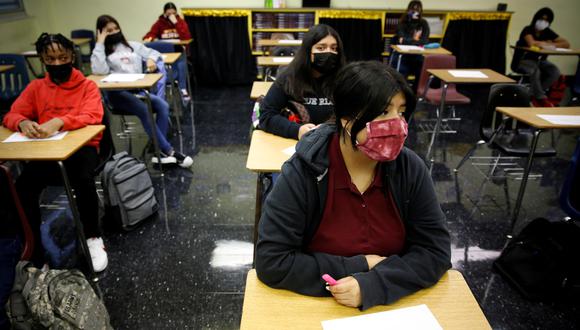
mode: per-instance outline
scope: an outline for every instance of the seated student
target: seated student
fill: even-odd
[[[260,128],[273,134],[288,138],[299,139],[308,131],[312,129],[317,125],[326,121],[332,116],[333,106],[329,99],[329,92],[330,86],[334,80],[335,73],[345,64],[345,57],[342,42],[337,32],[329,26],[323,24],[319,24],[310,28],[304,36],[302,44],[293,60],[283,72],[279,73],[278,77],[264,98],[261,104]],[[301,123],[290,121],[282,111],[289,107],[297,114],[301,115]]]
[[[167,2],[163,8],[163,14],[159,16],[158,20],[153,24],[149,32],[143,37],[143,41],[150,42],[159,39],[174,39],[187,40],[192,39],[189,28],[186,21],[177,14],[177,8],[173,2]],[[178,83],[182,93],[185,97],[189,97],[187,90],[185,64],[186,66],[186,59],[182,57],[176,64],[177,68],[177,75]]]
[[[142,62],[146,61],[148,73],[157,71],[156,62],[160,57],[160,53],[137,42],[128,42],[125,38],[116,19],[108,15],[102,15],[97,20],[97,41],[91,57],[91,65],[93,73],[98,74],[121,73],[143,73]],[[167,139],[169,120],[169,105],[165,100],[151,93],[151,101],[153,109],[157,114],[155,129],[160,146],[162,159],[158,160],[156,154],[152,159],[152,163],[175,164],[188,169],[193,163],[192,158],[174,150]],[[109,91],[107,95],[113,107],[121,109],[128,113],[138,116],[145,130],[150,137],[152,133],[146,104],[138,99],[131,91]]]
[[[521,49],[516,49],[512,60],[511,67],[513,71],[524,73],[530,76],[530,82],[533,96],[532,101],[533,105],[537,107],[551,107],[555,106],[547,99],[546,90],[560,77],[560,72],[556,66],[547,60],[547,55],[541,55],[531,52],[527,52]],[[550,8],[544,7],[537,11],[533,17],[531,24],[523,28],[516,46],[523,47],[535,47],[551,49],[558,48],[570,48],[569,42],[549,28],[554,19],[554,13]]]
[[[16,100],[2,122],[4,126],[14,131],[18,131],[31,138],[46,138],[61,130],[68,131],[102,123],[103,110],[100,93],[95,83],[85,78],[83,74],[73,67],[74,59],[74,46],[72,42],[60,34],[51,34],[43,33],[36,42],[36,49],[47,72],[45,78],[33,80]],[[71,184],[74,189],[80,215],[91,256],[94,270],[98,272],[106,268],[108,261],[98,223],[98,197],[94,180],[94,171],[99,162],[97,150],[101,136],[99,134],[71,156],[64,162]],[[35,244],[32,260],[38,268],[44,264],[44,250],[41,245],[39,196],[48,184],[62,184],[60,171],[56,162],[29,162],[24,165],[22,175],[17,179],[16,186],[22,205],[34,234]]]
[[[421,46],[427,44],[429,41],[430,30],[429,25],[426,20],[422,18],[423,5],[421,1],[414,0],[409,2],[406,12],[402,15],[391,43],[394,45],[416,45]],[[405,77],[412,73],[415,77],[415,81],[418,82],[423,63],[423,55],[403,55],[393,53],[392,65],[396,65],[399,57],[402,56],[399,70]],[[414,87],[416,90],[416,83]]]
[[[407,124],[404,117],[409,118],[415,106],[415,98],[401,75],[390,67],[377,62],[354,62],[345,66],[336,76],[336,86],[332,94],[336,119],[336,125],[325,124],[307,134],[297,143],[295,155],[283,165],[281,174],[265,202],[259,228],[256,261],[256,270],[261,281],[274,288],[282,288],[312,296],[333,296],[339,304],[366,309],[379,304],[389,304],[405,296],[436,283],[450,267],[450,239],[444,215],[438,202],[430,176],[423,161],[412,151],[403,147],[407,134]],[[338,284],[326,289],[321,276],[326,273],[338,280]]]

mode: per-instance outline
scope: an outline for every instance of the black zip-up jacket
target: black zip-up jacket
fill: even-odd
[[[332,136],[336,131],[335,125],[323,125],[307,134],[297,143],[296,152],[282,167],[282,172],[266,200],[259,226],[259,236],[256,255],[256,270],[261,281],[274,288],[281,288],[312,296],[330,296],[320,275],[327,273],[337,279],[352,275],[359,282],[362,298],[362,310],[381,304],[389,304],[405,296],[436,283],[450,267],[450,240],[445,217],[439,205],[431,179],[424,162],[412,151],[405,147],[395,161],[381,163],[384,186],[390,190],[406,230],[404,251],[398,255],[392,255],[378,264],[370,272],[364,254],[347,257],[307,251],[307,247],[317,230],[322,218],[328,186],[328,147]]]
[[[395,45],[396,44],[409,45],[424,45],[428,43],[430,34],[430,28],[428,22],[422,18],[418,20],[411,20],[404,22],[399,23],[397,27],[396,31],[391,43]],[[419,41],[413,39],[414,33],[419,30],[423,31]],[[400,38],[403,38],[402,42],[398,42]]]

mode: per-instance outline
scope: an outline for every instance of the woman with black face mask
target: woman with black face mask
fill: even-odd
[[[430,28],[426,20],[422,18],[423,5],[421,1],[414,0],[409,2],[406,12],[402,14],[394,36],[390,44],[397,45],[416,45],[421,46],[429,42]],[[399,70],[403,76],[407,76],[411,74],[415,75],[415,81],[418,81],[423,62],[423,55],[404,55],[401,61],[401,65]],[[391,63],[397,63],[399,54],[392,52],[393,60]],[[416,91],[416,84],[413,86]]]
[[[260,128],[270,133],[288,138],[300,139],[305,133],[331,118],[333,113],[333,105],[329,98],[329,93],[335,74],[346,62],[341,39],[337,32],[329,26],[322,24],[312,26],[304,36],[302,44],[292,62],[281,72],[261,103]],[[296,114],[295,121],[291,121],[285,113],[286,107]]]
[[[547,55],[544,55],[539,58],[537,53],[527,52],[521,49],[516,49],[512,60],[511,67],[514,72],[520,72],[529,75],[533,97],[532,102],[535,107],[551,107],[555,106],[547,99],[546,90],[560,77],[560,71],[555,65],[547,60]],[[533,17],[531,24],[525,27],[522,31],[516,45],[520,47],[536,47],[549,49],[562,48],[569,48],[570,45],[568,41],[556,33],[549,27],[554,19],[554,12],[549,8],[545,7],[537,11]]]

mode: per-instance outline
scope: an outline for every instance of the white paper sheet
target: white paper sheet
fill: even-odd
[[[64,132],[59,132],[52,136],[48,138],[40,139],[33,138],[29,138],[22,134],[18,132],[16,132],[11,135],[6,139],[2,142],[5,143],[30,142],[43,141],[51,141],[60,140],[64,138],[67,135],[68,131],[62,131]]]
[[[289,147],[283,150],[284,153],[290,156],[292,156],[295,152],[295,146],[290,146],[292,147]]]
[[[572,50],[568,48],[555,48],[556,51],[567,52],[571,52]]]
[[[158,39],[160,40],[156,40],[159,41],[169,43],[179,43],[180,41],[180,39]]]
[[[403,51],[424,51],[424,48],[418,46],[412,45],[397,45],[398,48]]]
[[[570,115],[556,115],[538,114],[537,116],[553,124],[560,125],[580,125],[580,116]]]
[[[278,40],[278,43],[281,44],[292,44],[299,45],[303,42],[300,40]]]
[[[477,70],[449,70],[449,72],[452,76],[460,78],[487,78],[489,77],[482,72]]]
[[[38,55],[37,51],[35,50],[31,50],[23,52],[22,51],[22,55]]]
[[[111,74],[106,77],[100,80],[103,82],[133,82],[144,78],[146,74]]]
[[[161,56],[164,61],[167,57],[167,55],[162,54]]]
[[[417,306],[358,316],[332,320],[322,321],[322,326],[324,330],[349,330],[354,329],[377,330],[381,329],[398,330],[442,330],[442,328],[426,305],[419,305]]]
[[[294,59],[290,57],[289,58],[283,57],[282,57],[274,57],[273,60],[274,63],[289,63]]]

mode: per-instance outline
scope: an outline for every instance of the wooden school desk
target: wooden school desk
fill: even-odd
[[[101,82],[108,75],[91,75],[86,78],[95,82],[101,91],[112,91],[135,90],[141,90],[145,95],[145,102],[147,106],[150,124],[151,124],[151,137],[153,141],[156,155],[161,160],[161,152],[156,133],[156,122],[154,118],[152,105],[149,90],[162,78],[162,74],[158,73],[152,73],[150,74],[145,74],[145,78],[131,82]],[[164,167],[159,163],[161,169]]]
[[[283,151],[296,146],[297,140],[284,138],[259,130],[254,130],[252,134],[251,142],[248,154],[246,168],[258,174],[257,179],[255,215],[254,234],[253,240],[255,245],[257,241],[257,233],[261,212],[263,193],[262,185],[263,175],[266,173],[276,173],[281,171],[282,164],[292,156]]]
[[[412,49],[412,50],[399,47],[402,45],[391,45],[391,48],[399,54],[396,67],[396,70],[399,71],[403,55],[431,55],[435,54],[444,55],[451,55],[452,53],[448,50],[442,47],[435,48],[429,49],[422,48],[421,50]],[[393,57],[391,53],[390,61],[391,66],[392,64]],[[416,79],[418,80],[418,76]]]
[[[430,85],[435,77],[442,81],[442,89],[440,109],[438,113],[437,120],[431,139],[425,159],[430,163],[430,172],[435,159],[431,159],[431,152],[440,129],[443,116],[443,112],[445,108],[445,100],[446,94],[449,84],[483,84],[506,83],[516,83],[513,79],[509,78],[490,69],[428,69],[427,71],[430,75],[425,91],[428,91]],[[487,78],[454,77],[449,71],[474,72],[478,71],[484,74]]]
[[[564,115],[580,117],[580,107],[554,107],[556,108],[532,107],[517,108],[507,107],[497,107],[496,111],[506,115],[504,121],[510,118],[523,122],[535,128],[532,142],[530,146],[530,150],[519,189],[518,195],[514,209],[512,220],[512,233],[518,217],[525,191],[529,175],[533,161],[533,156],[537,147],[540,134],[547,129],[580,129],[580,124],[569,123],[555,124],[537,116],[540,115]],[[498,130],[502,128],[500,124]]]
[[[270,88],[272,86],[273,82],[260,81],[254,81],[252,87],[250,95],[250,99],[255,101],[256,100],[261,96],[265,96]]]
[[[293,57],[289,56],[258,56],[257,59],[257,65],[260,66],[274,67],[285,66],[289,64],[293,59]]]
[[[580,49],[576,49],[570,48],[566,50],[560,50],[556,49],[552,50],[548,49],[538,48],[522,47],[510,45],[510,48],[515,49],[520,49],[526,51],[524,52],[529,52],[534,53],[540,55],[552,55],[571,56],[575,56],[580,55]]]
[[[302,42],[302,40],[295,40],[291,39],[287,40],[267,39],[259,39],[261,40],[257,40],[257,46],[261,47],[268,46],[297,46],[301,46]]]
[[[13,65],[0,65],[0,73],[2,73],[13,69],[16,67]]]
[[[286,290],[272,289],[257,279],[255,268],[248,272],[246,284],[240,330],[275,329],[322,329],[321,321],[355,316],[426,304],[444,330],[466,330],[492,329],[460,272],[450,269],[435,286],[421,290],[390,305],[376,306],[363,312],[355,308],[347,307],[339,304],[331,297],[313,297],[303,295]]]
[[[58,164],[61,174],[63,180],[63,184],[68,198],[78,239],[89,271],[89,276],[94,284],[97,295],[101,296],[100,290],[97,282],[98,278],[94,272],[91,259],[75,199],[71,185],[65,168],[63,162],[99,133],[106,128],[102,125],[91,125],[80,129],[69,132],[62,140],[52,141],[25,142],[15,143],[1,143],[14,132],[4,127],[0,127],[0,160],[31,161],[54,161]]]

